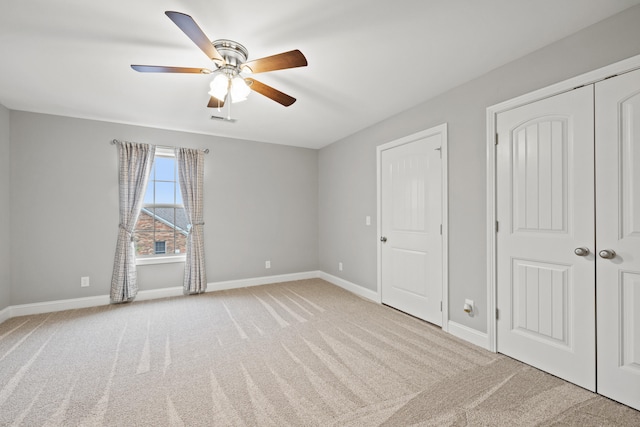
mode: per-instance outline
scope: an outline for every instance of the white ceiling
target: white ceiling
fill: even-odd
[[[0,103],[11,109],[134,124],[318,149],[408,108],[634,5],[640,0],[188,0],[111,0],[98,2],[83,0],[0,0]],[[191,74],[145,74],[132,71],[130,64],[215,68],[211,62],[165,14],[166,9],[190,14],[211,39],[230,38],[247,46],[250,60],[298,48],[307,56],[308,67],[257,74],[255,78],[298,99],[291,107],[284,107],[254,92],[247,101],[232,105],[232,116],[239,121],[232,123],[210,120],[216,110],[206,108],[210,76]]]

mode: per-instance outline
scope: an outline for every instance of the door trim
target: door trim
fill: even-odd
[[[376,178],[377,212],[376,246],[377,256],[377,302],[382,304],[381,285],[381,255],[382,247],[379,237],[382,231],[381,214],[382,205],[381,202],[381,182],[382,178],[381,169],[382,151],[421,139],[436,135],[441,135],[442,177],[441,175],[442,193],[442,292],[442,331],[448,331],[448,264],[448,153],[447,122],[433,127],[380,145],[376,147]]]
[[[487,275],[487,350],[497,352],[497,324],[496,320],[497,296],[497,266],[496,225],[497,212],[496,197],[496,164],[495,159],[496,153],[497,115],[502,112],[587,85],[596,83],[610,77],[640,69],[640,55],[632,57],[529,93],[488,107],[486,111],[486,180],[487,196],[486,201],[487,211],[486,215]]]

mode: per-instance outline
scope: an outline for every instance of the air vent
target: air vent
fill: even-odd
[[[210,118],[211,118],[211,120],[227,122],[234,123],[238,120],[236,119],[230,118],[212,115]]]

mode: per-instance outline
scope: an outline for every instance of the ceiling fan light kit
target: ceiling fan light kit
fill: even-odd
[[[250,87],[242,77],[237,76],[230,80],[230,92],[229,90],[231,96],[232,102],[238,102],[246,100],[250,92]]]
[[[232,103],[240,102],[246,100],[250,92],[249,86],[240,74],[242,71],[251,70],[247,67],[241,70],[240,67],[247,61],[248,55],[247,49],[239,43],[231,40],[221,39],[212,42],[213,45],[223,58],[225,62],[221,65],[216,64],[218,67],[216,74],[210,85],[210,89],[209,94],[221,102],[225,101],[227,94],[230,94]]]
[[[215,71],[204,68],[195,68],[164,66],[130,65],[133,69],[139,72],[210,74],[215,75],[210,84],[210,99],[207,107],[221,109],[230,96],[231,103],[245,101],[252,90],[287,107],[293,104],[296,99],[252,78],[244,77],[240,73],[251,74],[307,66],[307,60],[299,50],[295,50],[247,62],[248,56],[248,50],[241,44],[232,40],[222,39],[210,41],[191,16],[178,12],[168,11],[164,13],[214,62]]]

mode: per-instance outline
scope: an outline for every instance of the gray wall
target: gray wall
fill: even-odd
[[[449,279],[450,320],[486,333],[486,187],[486,168],[485,113],[489,106],[640,53],[640,6],[637,6],[495,70],[479,78],[322,149],[319,156],[319,266],[321,270],[372,290],[376,290],[376,226],[364,226],[364,215],[371,215],[373,225],[376,217],[376,146],[447,121],[449,140]],[[465,298],[474,299],[479,314],[474,317],[467,316],[462,309]],[[339,261],[344,262],[344,272],[337,271]]]
[[[11,305],[108,294],[118,225],[117,148],[109,143],[113,138],[153,144],[211,149],[205,159],[205,226],[206,264],[209,282],[317,270],[317,226],[318,222],[317,191],[317,151],[313,150],[65,117],[11,111],[11,228],[14,232],[11,242]],[[138,266],[140,290],[181,286],[184,263]],[[4,183],[7,168],[2,167],[2,207],[7,197]],[[90,276],[91,287],[80,288],[80,276]],[[264,268],[265,259],[272,263],[270,271]],[[2,151],[8,151],[7,143],[2,139]],[[0,218],[7,216],[3,208]]]
[[[9,245],[10,239],[10,157],[10,111],[0,104],[0,311],[10,305],[10,249]]]

